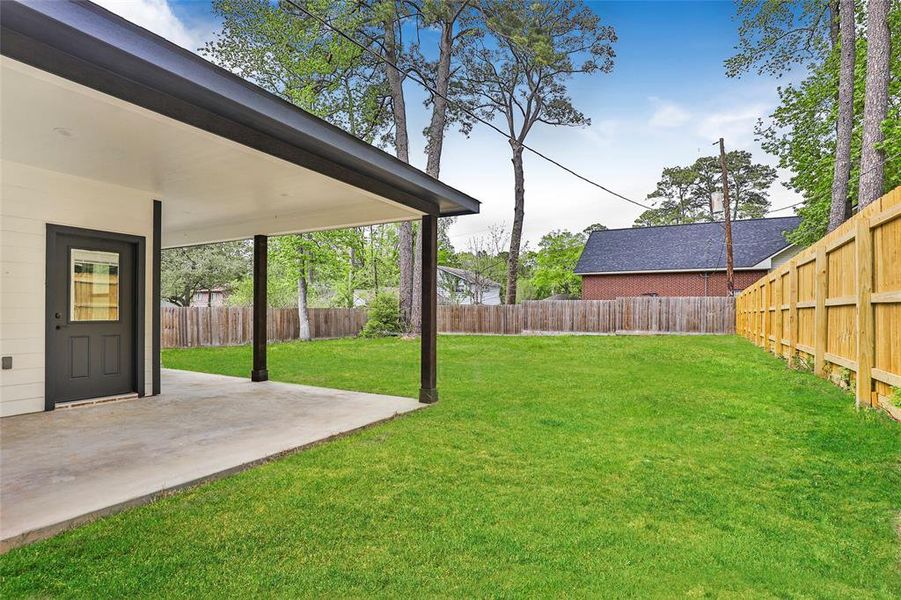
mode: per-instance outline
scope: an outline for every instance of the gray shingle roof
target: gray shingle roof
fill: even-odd
[[[469,283],[478,283],[480,280],[483,286],[495,286],[500,287],[500,284],[491,280],[484,276],[481,276],[476,273],[462,269],[446,266],[438,265],[437,270],[444,271],[459,278]]]
[[[576,274],[645,271],[725,269],[724,227],[722,223],[697,223],[693,224],[595,231],[590,235],[576,268]],[[739,268],[751,267],[789,246],[783,233],[793,230],[800,223],[797,216],[774,218],[743,220],[732,222],[734,267]]]

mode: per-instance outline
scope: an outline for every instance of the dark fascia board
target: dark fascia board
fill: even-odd
[[[47,2],[28,0],[0,2],[0,51],[3,55],[142,107],[291,162],[429,214],[456,215],[479,213],[478,201],[411,166],[196,55],[92,3],[79,1]]]

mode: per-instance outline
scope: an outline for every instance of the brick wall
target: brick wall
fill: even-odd
[[[583,276],[582,299],[589,300],[602,300],[650,294],[661,296],[726,296],[726,283],[725,272],[710,272],[705,295],[705,280],[701,273],[692,272],[592,275]],[[735,290],[744,289],[765,274],[766,270],[735,271]]]

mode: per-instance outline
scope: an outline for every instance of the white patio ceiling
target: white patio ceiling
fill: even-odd
[[[258,233],[271,235],[415,219],[424,213],[314,171],[3,56],[0,89],[2,96],[2,141],[0,158],[41,168],[147,191],[153,198],[163,201],[163,247],[248,238]]]

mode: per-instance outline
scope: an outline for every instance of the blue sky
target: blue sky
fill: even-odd
[[[652,191],[663,167],[690,164],[698,157],[715,153],[712,143],[722,135],[729,149],[746,149],[760,162],[776,164],[754,141],[753,128],[758,119],[767,117],[778,101],[777,86],[786,82],[750,74],[736,80],[725,77],[723,65],[738,40],[732,1],[678,2],[617,1],[588,3],[617,33],[615,68],[611,74],[573,79],[569,88],[576,106],[592,118],[592,127],[581,129],[541,127],[532,131],[528,143],[572,168],[629,197],[641,201]],[[463,250],[473,236],[482,235],[493,224],[511,224],[513,200],[509,145],[501,136],[483,127],[476,128],[468,140],[453,129],[446,140],[441,179],[483,201],[482,215],[460,218],[451,230],[454,245]],[[612,227],[629,227],[641,209],[610,196],[535,157],[526,155],[526,238],[532,245],[548,230],[560,228],[578,230],[598,221]],[[214,35],[218,25],[207,0],[100,0],[101,4],[187,48],[195,49]],[[421,103],[426,94],[411,83],[408,88],[412,162],[424,168],[424,141],[419,134],[429,119]],[[777,183],[770,192],[774,209],[798,202],[796,196]]]

